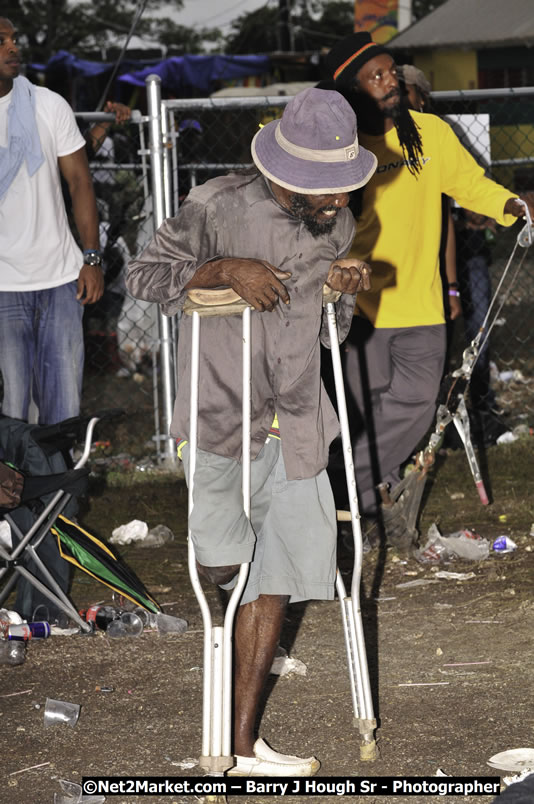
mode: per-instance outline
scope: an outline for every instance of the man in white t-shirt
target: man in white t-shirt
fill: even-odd
[[[84,357],[82,324],[83,306],[98,301],[104,290],[96,202],[85,150],[85,141],[79,130],[70,106],[60,95],[32,84],[20,75],[20,60],[16,31],[8,19],[0,17],[0,370],[3,380],[2,414],[26,420],[32,396],[39,410],[39,424],[53,424],[79,413]],[[82,245],[83,255],[69,228],[61,187],[60,174],[65,178],[71,196],[74,219]]]
[[[68,103],[60,96],[44,88],[35,86],[19,75],[20,59],[15,29],[9,20],[0,17],[0,370],[3,382],[2,414],[27,421],[32,397],[39,410],[39,424],[52,424],[79,414],[84,354],[82,325],[83,305],[97,301],[104,289],[101,261],[96,203],[83,139]],[[25,580],[20,579],[15,607],[27,619],[44,618],[57,623],[60,610]],[[60,558],[56,544],[49,533],[39,548],[40,557],[65,593],[69,584],[68,564]],[[60,175],[65,178],[71,196],[73,213],[84,253],[78,247],[69,227],[62,194]]]

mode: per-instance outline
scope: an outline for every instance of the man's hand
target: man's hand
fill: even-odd
[[[523,204],[519,203],[518,198],[509,198],[504,207],[504,213],[513,215],[519,218],[525,216],[525,209]],[[518,197],[522,200],[527,203],[530,213],[532,219],[534,219],[534,192],[527,192]]]
[[[279,270],[266,261],[243,258],[224,258],[217,262],[222,285],[228,285],[256,310],[260,312],[273,310],[280,300],[287,305],[290,300],[289,294],[284,284],[280,280],[289,278],[292,273]]]
[[[462,307],[461,302],[459,296],[449,296],[449,317],[450,321],[458,319],[462,314]]]
[[[353,295],[361,291],[369,290],[371,286],[370,277],[371,269],[367,263],[353,258],[345,258],[336,260],[331,264],[326,283],[333,290],[348,294]]]
[[[113,113],[115,116],[115,124],[121,124],[127,122],[131,117],[131,109],[127,106],[119,102],[107,101],[104,107],[103,111],[107,113]]]
[[[99,300],[103,294],[104,290],[104,279],[102,269],[98,266],[93,266],[84,264],[80,272],[77,282],[77,294],[76,299],[81,301],[82,305],[91,304]]]

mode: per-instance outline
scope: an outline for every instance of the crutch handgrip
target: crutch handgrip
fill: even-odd
[[[211,289],[200,288],[196,289],[190,289],[183,307],[183,314],[190,315],[196,311],[201,317],[240,314],[250,305],[243,299],[231,288],[223,288]]]
[[[325,306],[329,303],[336,303],[340,298],[342,294],[340,291],[336,291],[331,288],[325,284],[323,287],[323,306]]]

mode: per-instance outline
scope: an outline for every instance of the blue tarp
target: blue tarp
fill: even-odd
[[[47,64],[33,63],[28,65],[31,69],[42,72],[49,72],[60,69],[67,70],[71,76],[92,77],[100,75],[112,70],[114,66],[114,62],[97,62],[79,58],[66,51],[60,50],[48,60]],[[126,59],[121,62],[120,71],[125,72],[134,69],[140,69],[149,64],[157,64],[157,59],[138,60]]]
[[[189,55],[181,57],[172,57],[150,67],[121,75],[118,80],[139,86],[144,86],[146,77],[151,74],[157,74],[161,79],[163,88],[176,92],[187,86],[191,86],[203,92],[208,92],[212,89],[214,81],[227,81],[268,72],[270,68],[270,60],[268,56],[258,55]]]
[[[214,81],[228,81],[268,72],[270,67],[270,60],[268,56],[260,55],[187,55],[182,57],[172,57],[158,62],[154,60],[125,60],[121,63],[119,81],[139,86],[144,86],[146,76],[155,73],[160,76],[163,88],[176,93],[185,87],[193,87],[202,92],[211,92]],[[45,65],[36,63],[28,65],[33,69],[44,72],[65,69],[71,76],[96,77],[111,70],[115,64],[107,62],[98,62],[81,59],[66,51],[58,51]]]

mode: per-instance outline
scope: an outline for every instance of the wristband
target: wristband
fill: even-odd
[[[449,288],[448,295],[451,296],[456,297],[460,297],[460,293],[458,290],[450,289]]]
[[[448,283],[448,287],[451,288],[458,289],[459,287],[459,283],[456,281]]]

